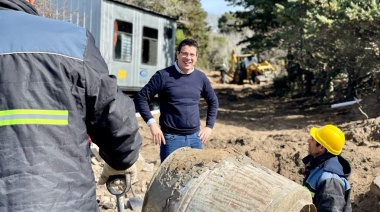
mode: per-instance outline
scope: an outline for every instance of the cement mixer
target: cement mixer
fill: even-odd
[[[293,212],[297,211],[308,212],[316,212],[316,209],[312,202],[312,198],[310,193],[307,189],[296,183],[272,171],[257,163],[251,159],[232,150],[204,150],[185,148],[181,148],[173,153],[162,163],[160,167],[155,173],[146,192],[142,211],[151,212],[190,212],[194,211],[201,212],[232,212],[230,211],[249,212],[255,211],[264,212]]]

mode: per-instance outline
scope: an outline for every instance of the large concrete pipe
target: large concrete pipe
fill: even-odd
[[[308,190],[300,185],[268,169],[245,156],[231,150],[203,150],[186,148],[182,148],[174,152],[162,163],[160,167],[155,173],[146,192],[143,207],[144,212],[213,212],[233,212],[231,211],[248,212],[256,211],[291,212],[301,211],[316,212],[315,206],[312,203],[312,199]]]

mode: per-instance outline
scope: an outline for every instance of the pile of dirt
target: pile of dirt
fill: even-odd
[[[330,105],[319,105],[311,98],[280,99],[273,96],[270,87],[246,84],[242,85],[224,84],[219,83],[219,72],[209,72],[208,74],[219,99],[218,117],[209,141],[204,145],[204,149],[225,149],[230,148],[251,158],[262,165],[298,183],[302,182],[303,177],[302,173],[303,169],[302,158],[307,155],[307,140],[309,136],[309,131],[312,126],[321,126],[327,124],[334,124],[340,127],[346,135],[346,143],[342,155],[351,163],[352,169],[350,180],[352,187],[351,198],[353,206],[353,211],[378,211],[379,198],[370,192],[370,186],[375,177],[380,176],[380,159],[377,155],[380,147],[380,118],[377,117],[379,105],[375,98],[365,99],[360,103],[364,111],[371,115],[368,119],[361,113],[356,105],[335,109],[331,109]],[[138,119],[140,127],[140,132],[144,139],[140,159],[137,164],[139,181],[134,185],[137,195],[143,197],[154,173],[160,166],[159,153],[159,147],[153,144],[149,129],[140,117]],[[111,206],[108,202],[116,202],[115,198],[111,196],[104,186],[98,186],[97,191],[98,200],[103,211],[112,212],[117,210]],[[93,167],[96,178],[100,175],[102,164],[93,159]],[[205,126],[206,103],[202,101],[201,106],[202,126]],[[126,195],[131,196],[131,192]]]

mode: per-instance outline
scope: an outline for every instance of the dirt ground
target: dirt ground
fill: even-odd
[[[217,94],[219,101],[218,117],[209,141],[204,145],[204,149],[221,149],[232,148],[270,169],[298,183],[302,181],[302,171],[303,165],[301,159],[307,155],[307,140],[309,136],[309,131],[312,126],[321,126],[327,124],[334,124],[339,126],[346,135],[346,144],[341,155],[351,163],[352,169],[350,180],[352,188],[351,195],[353,211],[362,212],[379,211],[379,198],[370,192],[370,186],[375,177],[380,176],[380,159],[379,155],[380,139],[380,122],[377,97],[368,97],[360,103],[362,109],[369,118],[360,112],[357,105],[333,109],[328,105],[317,104],[317,100],[312,98],[296,98],[290,99],[278,98],[273,95],[269,85],[251,85],[247,83],[243,85],[225,84],[219,84],[219,72],[211,71],[207,73]],[[137,164],[139,181],[133,185],[136,195],[142,198],[154,173],[160,166],[158,146],[153,145],[149,129],[140,117],[138,119],[140,127],[140,132],[144,139],[140,158]],[[114,207],[116,200],[114,196],[110,195],[104,186],[97,186],[97,192],[98,200],[102,211],[112,212],[117,211]],[[99,177],[101,170],[101,163],[93,159],[93,166],[95,177]],[[201,107],[202,123],[204,127],[206,105],[203,101]],[[127,192],[127,198],[131,197],[131,193]]]

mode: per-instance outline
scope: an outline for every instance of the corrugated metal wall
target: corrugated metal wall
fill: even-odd
[[[68,21],[87,29],[92,33],[99,48],[109,68],[109,73],[118,77],[118,83],[121,88],[126,91],[137,91],[145,85],[156,71],[173,64],[175,56],[175,40],[176,20],[170,17],[140,8],[111,0],[47,0],[40,2],[40,6],[46,11],[39,12],[47,17]],[[127,62],[114,59],[114,45],[113,41],[115,20],[119,20],[132,23],[133,25],[132,50],[132,60]],[[157,48],[157,64],[153,65],[149,65],[141,63],[142,45],[142,35],[143,27],[148,27],[158,30]]]
[[[115,2],[116,1],[103,1],[101,15],[102,13],[101,27],[102,25],[101,40],[101,50],[111,62],[109,64],[110,72],[117,76],[119,71],[122,70],[126,72],[126,78],[118,78],[119,85],[126,90],[138,90],[145,85],[156,71],[173,64],[175,52],[175,39],[176,21],[173,19],[168,17],[135,7]],[[132,53],[132,63],[125,63],[113,60],[112,57],[107,57],[112,55],[113,49],[111,41],[112,41],[113,31],[113,24],[115,20],[119,20],[133,24]],[[158,30],[158,34],[157,65],[147,65],[141,63],[142,47],[142,35],[143,27],[153,28]],[[172,28],[172,37],[169,39],[165,34],[165,28]]]
[[[51,0],[49,1],[44,1],[44,5],[45,11],[39,12],[46,17],[48,17],[67,21],[83,27],[87,29],[92,33],[95,38],[97,46],[99,46],[100,34],[100,24],[99,22],[101,14],[100,13],[100,6],[101,0]]]

